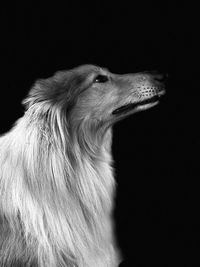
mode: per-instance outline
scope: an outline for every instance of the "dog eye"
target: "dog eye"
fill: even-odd
[[[99,83],[104,83],[108,81],[108,77],[105,75],[100,75],[96,76],[96,78],[94,80],[94,82]]]

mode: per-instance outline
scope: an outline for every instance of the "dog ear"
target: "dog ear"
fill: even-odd
[[[26,109],[30,108],[31,106],[37,103],[44,102],[51,98],[50,97],[51,88],[53,88],[53,83],[52,78],[48,78],[50,79],[41,79],[37,80],[30,90],[27,96],[22,102]]]
[[[84,87],[85,75],[81,75],[75,72],[69,71],[59,71],[54,74],[54,76],[46,79],[41,79],[37,80],[29,92],[28,96],[24,99],[22,103],[27,109],[31,106],[37,103],[48,103],[46,102],[57,104],[68,107],[73,105],[74,101],[76,100],[78,95]]]

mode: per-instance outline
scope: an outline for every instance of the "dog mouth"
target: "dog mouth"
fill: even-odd
[[[158,101],[159,101],[162,94],[164,94],[164,92],[161,93],[153,96],[151,98],[145,99],[139,102],[134,103],[130,103],[122,106],[116,109],[112,112],[113,115],[117,115],[122,113],[130,111],[138,107],[140,107],[150,104],[158,103]]]

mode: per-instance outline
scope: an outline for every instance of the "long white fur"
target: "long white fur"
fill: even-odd
[[[69,138],[68,123],[60,106],[52,106],[46,101],[31,104],[23,117],[19,119],[13,129],[8,133],[0,138],[0,243],[1,247],[0,262],[1,266],[8,266],[19,263],[29,266],[51,267],[60,266],[96,267],[117,266],[119,259],[114,247],[112,220],[112,202],[115,185],[112,173],[110,149],[111,141],[111,130],[107,131],[104,140],[98,149],[94,151],[94,146],[84,135],[84,123],[74,134],[74,140],[73,145]],[[78,143],[81,143],[84,148],[85,153],[82,152]],[[28,98],[27,103],[32,101]]]

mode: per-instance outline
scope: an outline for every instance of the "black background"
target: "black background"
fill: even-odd
[[[1,50],[1,98],[0,113],[1,133],[8,131],[16,119],[23,115],[23,109],[20,103],[35,80],[42,77],[49,77],[56,71],[62,69],[69,69],[85,63],[91,63],[105,67],[114,73],[132,73],[144,70],[156,70],[168,73],[167,95],[159,105],[146,112],[139,113],[120,122],[114,126],[113,150],[118,188],[116,200],[115,217],[118,240],[124,255],[124,262],[121,266],[144,266],[168,264],[169,266],[200,263],[200,238],[199,167],[200,132],[199,127],[199,68],[198,52],[199,48],[198,39],[199,32],[198,19],[198,7],[188,3],[180,2],[152,1],[147,3],[143,1],[98,2],[73,1],[40,3],[28,1],[24,2],[19,1],[15,6],[12,2],[1,9],[1,42],[3,46]]]

